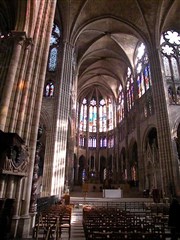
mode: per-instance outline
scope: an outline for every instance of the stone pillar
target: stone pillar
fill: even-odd
[[[159,161],[161,172],[162,186],[162,190],[165,194],[169,194],[169,190],[170,184],[174,189],[173,168],[172,170],[173,159],[173,155],[171,139],[170,129],[167,109],[163,80],[161,69],[160,58],[159,52],[155,46],[153,46],[149,51],[149,57],[151,70],[152,84],[152,91],[154,103],[155,112],[157,121],[157,133],[158,143],[159,157]]]
[[[50,41],[56,6],[56,0],[46,1],[39,1],[39,11],[37,15],[35,31],[34,37],[33,39],[34,45],[30,54],[29,65],[26,72],[28,80],[28,86],[31,86],[30,91],[25,93],[25,95],[23,96],[21,104],[23,104],[22,109],[22,113],[19,114],[20,123],[17,127],[19,132],[23,132],[23,137],[29,145],[30,158],[30,162],[28,176],[24,183],[24,198],[22,202],[21,211],[21,217],[18,225],[18,229],[17,234],[23,238],[27,238],[29,235],[31,224],[31,216],[29,212],[31,195],[32,183],[34,167],[36,151],[36,143],[38,131],[40,115],[45,78],[48,56],[49,51]]]
[[[59,98],[57,104],[57,116],[55,134],[55,140],[54,159],[53,163],[56,168],[56,177],[55,179],[54,171],[53,173],[51,187],[51,195],[59,195],[59,197],[61,197],[64,185],[65,175],[65,171],[66,151],[68,127],[69,108],[70,102],[70,97],[72,82],[72,71],[73,51],[74,51],[73,47],[69,42],[65,42],[64,44],[63,55],[63,59],[61,77],[61,82],[59,92]],[[57,183],[62,183],[58,186],[57,188]]]
[[[21,131],[20,133],[19,128],[16,129],[16,125],[22,123],[22,119],[18,119],[18,115],[22,113],[18,111],[21,109],[21,104],[20,106],[21,101],[20,101],[24,92],[28,91],[28,89],[26,85],[26,82],[25,71],[27,67],[27,62],[29,58],[29,53],[31,49],[32,45],[32,39],[30,38],[26,38],[23,45],[21,57],[22,59],[19,63],[18,69],[19,67],[19,73],[17,77],[18,78],[17,82],[16,87],[14,85],[13,91],[15,92],[13,100],[13,107],[10,114],[13,116],[10,120],[8,128],[9,133],[10,132],[15,132],[20,135],[21,135]]]
[[[14,84],[16,75],[16,73],[18,66],[21,52],[23,43],[25,39],[25,32],[18,32],[14,31],[13,33],[12,31],[12,37],[14,41],[14,47],[11,60],[10,62],[9,69],[7,75],[3,92],[1,97],[0,108],[0,128],[3,132],[4,131],[6,122],[6,120],[9,108],[11,96],[13,89]]]

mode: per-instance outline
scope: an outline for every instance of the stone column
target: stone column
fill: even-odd
[[[163,175],[161,176],[162,182],[162,190],[165,194],[169,194],[169,190],[170,184],[174,189],[173,168],[172,170],[173,158],[173,154],[172,147],[170,130],[169,123],[168,114],[165,95],[164,88],[163,79],[161,69],[160,58],[160,54],[156,47],[154,45],[153,47],[149,49],[149,57],[151,70],[152,84],[152,89],[154,104],[155,111],[157,122],[157,135],[158,141],[159,159],[160,169],[162,169],[161,174]]]
[[[61,82],[59,91],[60,95],[57,103],[57,118],[56,122],[55,139],[54,161],[53,162],[54,166],[57,166],[56,171],[56,179],[53,171],[52,175],[53,173],[52,180],[51,195],[55,194],[61,196],[63,189],[65,177],[65,171],[66,151],[68,127],[69,108],[70,102],[70,97],[72,82],[72,69],[73,53],[74,49],[72,45],[68,42],[64,43],[63,55],[63,59],[61,77]],[[57,182],[61,183],[57,188]]]
[[[30,169],[27,185],[26,199],[27,201],[23,208],[22,214],[25,215],[29,212],[30,201],[31,195],[31,189],[33,176],[34,166],[36,151],[36,145],[39,123],[40,113],[42,102],[43,91],[47,64],[49,48],[50,38],[53,24],[55,7],[56,5],[56,0],[51,1],[42,1],[42,5],[40,10],[41,10],[43,14],[40,22],[38,26],[41,30],[36,38],[37,47],[36,50],[39,55],[32,54],[34,58],[37,62],[34,71],[34,75],[27,75],[30,79],[32,76],[33,83],[33,87],[31,90],[30,101],[26,107],[28,106],[29,110],[28,111],[28,116],[26,119],[25,130],[26,130],[24,138],[28,140],[31,147],[30,154],[30,159],[32,159]],[[35,66],[29,65],[33,68]],[[38,60],[34,57],[37,56]],[[41,25],[42,23],[43,21],[43,25]],[[31,59],[30,62],[31,64]]]
[[[25,81],[24,83],[26,87],[26,90],[22,93],[18,115],[16,128],[16,132],[20,135],[23,130],[23,127],[26,116],[27,108],[28,110],[29,115],[31,115],[31,108],[33,109],[29,102],[28,98],[35,99],[35,98],[34,94],[29,97],[29,93],[30,89],[35,95],[35,91],[33,87],[31,89],[31,83],[34,87],[37,85],[36,80],[37,77],[35,73],[38,66],[37,62],[35,68],[34,65],[36,61],[36,57],[38,54],[39,60],[41,55],[40,54],[37,45],[39,45],[41,51],[42,47],[38,42],[42,39],[46,39],[46,37],[41,35],[43,30],[42,26],[42,22],[44,19],[43,12],[44,14],[45,5],[45,1],[41,1],[38,12],[36,21],[36,25],[34,28],[34,33],[32,41],[33,42],[33,46],[30,50],[30,52],[28,57],[27,70],[25,74],[24,72],[25,78],[24,76]],[[28,116],[28,120],[25,129],[24,139],[28,139],[30,132],[28,124],[31,119]],[[44,62],[46,63],[45,59],[44,57]],[[36,132],[36,136],[35,138],[37,137],[37,133]],[[35,144],[36,144],[36,139],[35,140]],[[44,20],[44,24],[46,23]],[[48,50],[47,48],[47,52],[48,54]]]
[[[29,59],[30,64],[30,68],[27,68],[27,75],[29,84],[33,83],[32,84],[29,92],[24,95],[22,99],[23,108],[23,112],[19,115],[19,119],[22,121],[18,127],[20,133],[23,130],[23,139],[26,139],[26,143],[29,145],[30,161],[29,168],[28,177],[25,181],[24,186],[24,191],[25,193],[21,208],[21,217],[20,222],[18,226],[18,235],[26,239],[29,235],[32,215],[31,217],[29,213],[31,194],[32,182],[36,151],[36,143],[38,131],[39,123],[43,92],[46,70],[49,50],[51,33],[53,24],[55,11],[56,7],[56,0],[47,1],[43,0],[45,1],[40,1],[39,10],[37,17],[35,31],[38,30],[38,32],[35,36],[36,43],[32,49],[33,52],[29,55],[34,59]],[[41,13],[41,16],[38,15]]]
[[[25,32],[18,32],[14,31],[13,33],[12,31],[12,37],[14,41],[14,47],[11,60],[10,63],[9,68],[6,79],[4,88],[3,93],[1,97],[0,110],[0,128],[3,132],[5,129],[6,120],[9,108],[11,96],[13,89],[14,84],[16,75],[16,73],[18,66],[23,43],[25,39]]]
[[[24,42],[24,45],[22,51],[23,52],[21,55],[22,60],[19,63],[18,69],[19,67],[19,73],[17,77],[18,79],[15,89],[15,85],[13,91],[15,92],[13,100],[13,106],[10,114],[13,116],[10,120],[8,128],[9,133],[10,132],[15,132],[21,135],[21,133],[18,128],[16,130],[16,125],[22,122],[22,120],[18,119],[18,115],[22,113],[18,111],[22,108],[21,107],[20,105],[21,101],[20,101],[25,91],[26,93],[27,89],[27,88],[25,80],[26,79],[25,75],[25,71],[27,67],[27,62],[29,58],[29,53],[31,49],[32,45],[32,39],[30,38],[26,38]]]

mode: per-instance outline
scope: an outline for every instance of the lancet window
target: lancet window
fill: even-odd
[[[131,72],[131,70],[128,66],[127,75],[127,82],[126,86],[127,100],[127,107],[128,111],[131,109],[134,104],[134,85],[133,76]]]
[[[57,67],[58,51],[59,44],[60,40],[60,28],[54,23],[51,36],[50,43],[49,57],[48,66],[48,70],[51,71],[55,71]]]
[[[99,132],[105,132],[107,128],[106,121],[107,123],[107,114],[106,107],[106,103],[104,99],[101,99],[99,105]]]
[[[79,127],[80,131],[86,131],[87,129],[86,130],[87,126],[87,100],[88,99],[84,98],[81,105],[80,114],[80,122]]]
[[[136,68],[137,83],[138,91],[138,97],[141,98],[150,87],[151,83],[150,68],[148,56],[145,45],[142,42],[137,49],[136,54],[135,64]]]
[[[124,94],[123,89],[121,84],[119,85],[118,94],[118,105],[117,109],[118,115],[117,113],[118,118],[118,122],[121,122],[123,120],[124,116]]]
[[[113,123],[113,105],[110,98],[108,100],[108,130],[112,130],[114,126]]]
[[[53,82],[48,82],[45,87],[45,97],[53,97],[54,95],[54,86]]]

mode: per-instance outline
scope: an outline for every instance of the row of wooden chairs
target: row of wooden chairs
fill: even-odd
[[[83,207],[83,224],[85,235],[87,240],[94,239],[165,239],[170,236],[170,231],[168,227],[168,216],[163,214],[148,214],[145,212],[139,211],[141,212],[132,212],[117,208],[113,208]]]
[[[35,224],[33,228],[33,238],[35,239],[42,238],[46,240],[50,238],[56,239],[60,238],[63,231],[68,231],[68,235],[70,239],[71,231],[71,222],[72,208],[71,206],[59,205],[54,205],[49,208],[37,214]]]

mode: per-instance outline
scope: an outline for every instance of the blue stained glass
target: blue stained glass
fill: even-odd
[[[57,34],[60,38],[60,30],[58,26],[56,25],[54,25],[54,32],[57,33]]]
[[[50,71],[55,71],[57,63],[57,52],[58,54],[57,48],[52,48],[50,51],[49,64],[49,68],[48,66],[49,70]]]
[[[57,38],[55,38],[52,34],[50,41],[50,45],[57,44],[58,43]]]
[[[108,138],[104,137],[103,142],[103,147],[107,147],[107,139]]]
[[[58,50],[57,50],[60,38],[60,31],[59,27],[55,24],[54,23],[51,36],[50,41],[50,51],[49,55],[48,70],[51,71],[55,71],[56,69],[57,64],[57,60]]]
[[[146,90],[149,89],[149,70],[147,65],[144,70],[144,78]]]

